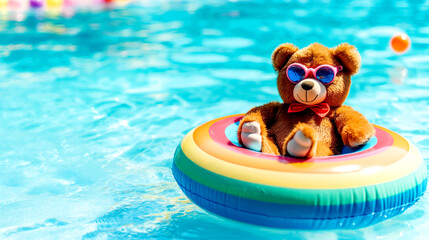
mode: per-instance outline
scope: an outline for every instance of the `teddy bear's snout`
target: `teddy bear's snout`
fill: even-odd
[[[309,81],[302,83],[301,86],[304,90],[310,90],[314,87],[314,83],[312,82]]]
[[[308,78],[301,81],[297,84],[295,86],[293,92],[294,97],[296,101],[307,105],[312,105],[317,104],[323,102],[326,97],[326,87],[320,82],[315,79],[311,78]]]

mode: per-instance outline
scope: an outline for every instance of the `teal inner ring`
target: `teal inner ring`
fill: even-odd
[[[343,148],[341,152],[341,155],[360,152],[371,148],[375,146],[378,142],[376,137],[374,135],[366,144],[356,148],[352,148],[345,146]],[[239,147],[244,147],[238,142],[237,132],[239,124],[239,122],[234,122],[234,123],[225,128],[225,134],[229,141],[233,144]],[[253,150],[248,149],[252,152]]]

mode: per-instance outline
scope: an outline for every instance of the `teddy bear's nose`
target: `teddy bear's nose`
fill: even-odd
[[[314,83],[309,81],[307,82],[303,82],[301,85],[301,87],[305,90],[310,90],[314,87]]]

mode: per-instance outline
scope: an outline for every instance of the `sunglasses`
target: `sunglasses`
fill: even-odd
[[[305,66],[301,64],[297,63],[293,63],[287,68],[286,73],[288,78],[292,83],[296,84],[307,77],[311,71],[315,77],[322,83],[325,85],[332,83],[337,73],[338,72],[342,70],[343,68],[342,66],[334,67],[330,65],[321,65],[314,69],[312,68],[308,68]]]

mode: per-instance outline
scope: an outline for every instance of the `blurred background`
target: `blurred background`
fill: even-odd
[[[205,212],[187,200],[180,190],[171,174],[172,157],[176,146],[187,132],[199,124],[224,115],[246,112],[252,107],[272,101],[280,101],[276,87],[276,76],[270,62],[271,52],[281,43],[290,42],[301,48],[316,41],[331,48],[345,41],[357,47],[362,57],[362,69],[353,78],[352,88],[346,104],[361,112],[373,123],[392,129],[416,144],[429,164],[429,1],[372,1],[366,0],[345,2],[340,0],[308,1],[253,0],[241,1],[164,0],[154,1],[51,0],[41,1],[0,0],[0,239],[233,239],[245,236],[250,239],[401,239],[425,239],[429,234],[429,198],[425,195],[420,202],[399,216],[368,228],[354,231],[301,231],[270,229],[230,221]],[[407,33],[412,43],[410,50],[403,54],[394,53],[389,46],[390,37],[400,32]]]

